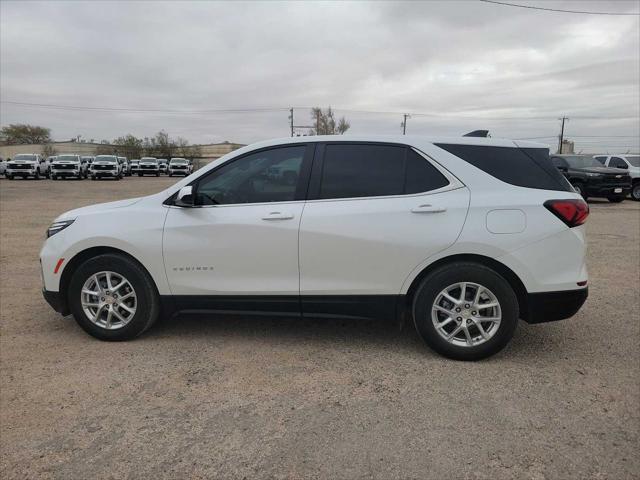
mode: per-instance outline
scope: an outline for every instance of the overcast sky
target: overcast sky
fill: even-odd
[[[640,25],[638,16],[610,16],[547,12],[471,1],[386,3],[168,2],[24,2],[0,1],[0,38],[1,124],[28,123],[50,127],[56,141],[81,135],[86,139],[110,139],[128,133],[143,137],[164,129],[173,137],[182,136],[195,143],[229,141],[245,143],[289,135],[288,107],[295,106],[295,124],[310,124],[308,106],[331,106],[351,121],[351,133],[400,134],[401,112],[430,114],[408,119],[407,133],[431,135],[459,135],[475,128],[489,128],[494,136],[517,138],[554,136],[560,131],[558,117],[569,116],[565,134],[586,151],[638,151],[640,123]],[[566,9],[606,12],[639,12],[639,1],[515,1],[511,3]],[[16,105],[7,102],[127,109],[139,111],[73,110]],[[210,110],[279,108],[284,110],[241,113],[215,113]],[[555,138],[540,138],[544,142],[556,144]],[[397,113],[359,113],[354,110]]]

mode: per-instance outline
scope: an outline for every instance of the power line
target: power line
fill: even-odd
[[[297,109],[312,110],[313,107],[304,106],[239,108],[217,109],[191,110],[138,108],[130,107],[114,107],[34,103],[2,100],[1,104],[60,110],[108,112],[116,113],[120,112],[129,113],[159,113],[182,114],[222,114],[280,112],[289,111],[293,108]],[[337,112],[388,115],[408,115],[412,117],[428,117],[436,119],[464,119],[477,121],[490,120],[502,121],[521,120],[523,121],[540,120],[557,121],[557,116],[521,116],[497,117],[458,113],[450,114],[414,112],[364,110],[344,108],[332,108]],[[639,119],[638,114],[633,115],[613,116],[602,116],[572,115],[571,119],[588,120],[602,120]]]
[[[513,7],[554,12],[565,13],[579,14],[598,15],[621,16],[640,16],[640,13],[632,12],[604,12],[588,11],[568,10],[534,6],[517,4],[492,0],[478,0],[481,2]]]
[[[290,109],[285,107],[279,108],[268,107],[262,108],[246,108],[224,109],[194,110],[153,109],[114,107],[65,105],[33,103],[25,102],[7,101],[3,100],[0,103],[13,105],[34,107],[65,110],[94,111],[119,112],[138,113],[166,113],[189,114],[231,113],[251,113],[266,112],[285,111]]]

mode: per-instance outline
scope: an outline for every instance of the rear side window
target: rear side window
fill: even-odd
[[[549,157],[548,149],[485,146],[453,144],[436,144],[437,146],[462,159],[498,179],[504,182],[521,187],[549,190],[564,191],[572,191],[571,187],[564,177],[554,166]]]
[[[378,145],[338,144],[328,144],[325,149],[319,196],[322,199],[396,195],[402,194],[404,181],[404,161],[405,147]]]
[[[324,199],[368,197],[398,195],[425,192],[446,186],[449,182],[435,167],[413,150],[404,146],[365,144],[326,144],[318,197]]]

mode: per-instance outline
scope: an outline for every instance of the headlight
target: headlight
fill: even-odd
[[[48,238],[61,231],[71,225],[74,221],[75,220],[67,220],[65,221],[61,221],[55,222],[48,228],[47,233],[47,238]]]
[[[598,173],[587,173],[586,175],[589,177],[599,177],[603,175],[599,173]]]

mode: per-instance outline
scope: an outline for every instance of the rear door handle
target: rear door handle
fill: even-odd
[[[267,215],[262,217],[262,220],[270,221],[273,220],[282,220],[293,219],[294,217],[293,215],[287,212],[281,212],[275,211],[277,212],[271,212]]]
[[[412,214],[413,213],[438,213],[445,212],[447,208],[443,207],[436,206],[429,204],[424,204],[419,206],[418,206],[411,209]]]

